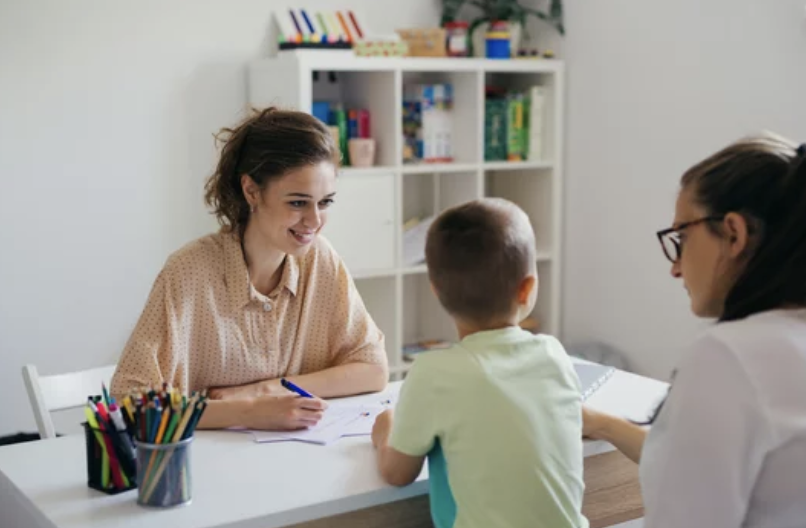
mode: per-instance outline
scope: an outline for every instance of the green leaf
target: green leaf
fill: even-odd
[[[474,56],[473,43],[473,35],[475,31],[479,26],[485,22],[489,22],[489,19],[485,17],[478,17],[471,22],[468,29],[468,56]]]
[[[467,0],[443,0],[443,6],[441,20],[441,26],[444,26],[445,24],[456,20],[459,12],[465,4]]]

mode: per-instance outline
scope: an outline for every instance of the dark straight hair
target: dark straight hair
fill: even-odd
[[[680,180],[683,190],[691,190],[695,201],[706,210],[708,215],[721,216],[731,212],[740,214],[744,217],[755,240],[746,265],[732,286],[725,300],[720,322],[741,319],[759,312],[790,306],[806,306],[806,146],[797,147],[794,143],[779,136],[769,133],[743,139],[728,146],[689,169]],[[717,236],[723,236],[720,224],[709,221],[708,226]]]

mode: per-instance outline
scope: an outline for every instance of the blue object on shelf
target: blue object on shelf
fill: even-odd
[[[508,33],[488,33],[486,37],[486,57],[493,59],[510,59],[510,41]]]
[[[325,124],[329,124],[330,108],[330,103],[325,101],[315,101],[312,105],[312,115],[317,118]]]

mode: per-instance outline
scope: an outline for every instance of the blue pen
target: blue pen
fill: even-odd
[[[281,385],[285,388],[293,392],[294,392],[303,397],[309,398],[313,398],[314,396],[284,378],[281,378]]]

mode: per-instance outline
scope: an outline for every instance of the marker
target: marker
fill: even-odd
[[[290,17],[293,23],[296,28],[297,32],[298,35],[303,33],[303,32],[298,21],[297,20],[293,10],[289,10]]]
[[[346,42],[353,42],[353,37],[347,24],[341,12],[337,11],[336,14],[337,18],[341,25],[344,31],[346,38]]]
[[[324,18],[320,12],[316,12],[315,16],[319,26],[322,31],[323,41],[332,40],[333,35],[332,35],[330,30],[327,25]]]
[[[346,39],[342,29],[337,20],[334,13],[330,12],[326,12],[324,16],[326,17],[329,25],[330,33],[334,36],[336,41],[345,41]]]
[[[104,489],[111,487],[109,481],[110,479],[109,456],[107,449],[107,445],[103,437],[97,421],[96,414],[90,406],[93,402],[89,401],[89,404],[84,409],[88,424],[93,431],[97,441],[101,449],[103,454],[101,458],[102,465],[101,474],[101,484]]]
[[[122,413],[114,401],[110,406],[110,416],[115,427],[120,434],[121,441],[122,441],[128,451],[126,452],[131,452],[132,456],[132,461],[136,461],[136,451],[127,433],[127,428]]]
[[[348,11],[348,15],[350,20],[351,21],[359,39],[363,39],[363,33],[360,28],[358,24],[357,20],[352,11]]]
[[[305,23],[310,32],[311,35],[314,35],[316,32],[312,23],[310,19],[304,9],[300,9],[300,12]]]
[[[123,471],[116,454],[112,440],[112,433],[107,429],[108,417],[102,403],[96,405],[88,401],[88,406],[84,408],[89,408],[91,413],[96,415],[96,419],[94,423],[101,432],[100,434],[106,447],[104,451],[109,460],[107,467],[115,486],[120,490],[129,486],[128,479]],[[90,426],[93,426],[93,421],[89,421],[89,413],[85,412]]]
[[[103,399],[108,409],[110,402],[110,398],[109,393],[105,384],[106,383],[102,383],[102,387]]]
[[[281,378],[281,385],[290,391],[294,392],[303,397],[309,398],[313,398],[314,396],[284,378]]]

